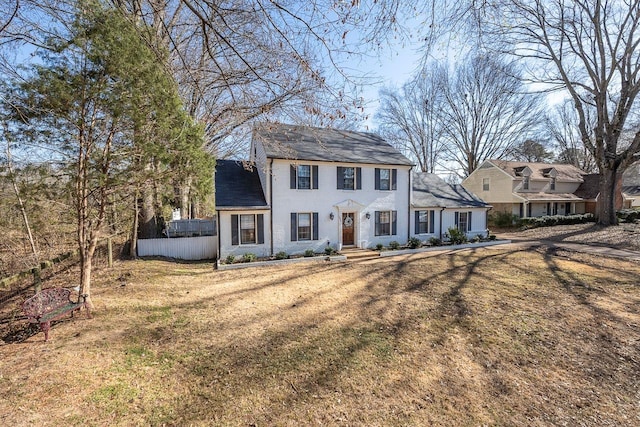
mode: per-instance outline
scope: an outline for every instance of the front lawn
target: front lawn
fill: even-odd
[[[53,325],[47,345],[40,334],[0,347],[0,425],[236,425],[240,426],[303,425],[442,425],[511,425],[544,426],[549,425],[640,426],[640,264],[557,251],[496,246],[447,254],[419,254],[340,264],[301,264],[215,272],[209,264],[177,264],[155,260],[118,263],[115,269],[97,271],[93,299],[96,306],[93,320],[83,316]],[[15,336],[23,323],[8,320],[4,325]]]

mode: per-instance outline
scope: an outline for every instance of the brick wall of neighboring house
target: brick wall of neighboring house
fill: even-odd
[[[615,194],[615,208],[616,210],[620,210],[624,208],[624,201],[621,189],[622,189],[622,174],[620,174],[616,177]]]

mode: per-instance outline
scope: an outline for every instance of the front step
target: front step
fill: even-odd
[[[347,249],[343,249],[340,253],[346,257],[348,261],[359,261],[375,259],[379,258],[379,252],[374,251],[366,249],[356,248],[351,248]]]

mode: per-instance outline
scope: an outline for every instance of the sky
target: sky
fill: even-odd
[[[362,96],[365,100],[365,114],[368,118],[361,126],[366,130],[370,131],[374,130],[377,126],[374,116],[379,106],[379,90],[385,86],[394,86],[399,87],[409,80],[414,72],[421,58],[421,54],[417,52],[417,46],[395,46],[393,52],[385,51],[377,58],[371,58],[359,65],[369,70],[381,81],[375,84],[365,86]]]

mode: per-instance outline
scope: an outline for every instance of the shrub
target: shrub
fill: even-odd
[[[228,255],[225,259],[225,263],[228,264],[232,264],[235,260],[235,256],[233,255]]]
[[[414,249],[420,247],[422,242],[421,241],[419,238],[415,237],[411,237],[408,242],[408,244],[409,248]]]
[[[565,225],[586,223],[595,221],[595,218],[593,214],[588,213],[586,214],[562,215],[535,217],[526,217],[519,220],[520,225],[524,228],[530,228],[545,227],[559,225]]]
[[[477,243],[481,241],[482,240],[482,236],[481,235],[477,235],[473,237],[470,241],[473,243]]]
[[[491,225],[502,228],[507,228],[512,227],[518,223],[519,218],[511,213],[507,212],[497,212],[489,216],[489,221]]]
[[[324,249],[325,256],[326,255],[332,255],[336,252],[335,251],[332,247],[328,246]]]
[[[376,245],[376,250],[378,251],[382,251],[383,247],[384,247],[383,244],[379,243],[377,244]]]
[[[389,244],[389,248],[393,250],[395,250],[399,249],[400,245],[399,242],[395,241],[391,241]]]
[[[447,232],[449,238],[449,242],[455,245],[458,244],[466,243],[467,242],[467,238],[465,233],[454,227],[450,227]]]
[[[275,258],[278,260],[287,259],[289,258],[288,254],[284,251],[279,251],[281,252],[276,253]]]
[[[255,254],[251,253],[246,253],[243,255],[242,262],[247,263],[251,262],[256,261],[257,257]]]
[[[620,222],[631,223],[633,223],[639,220],[640,220],[640,209],[624,209],[617,212],[617,216]]]
[[[441,239],[435,237],[431,237],[429,240],[430,245],[435,246],[440,246],[442,243]]]
[[[489,240],[492,241],[496,240],[496,235],[490,234],[488,237]]]
[[[306,249],[304,253],[304,257],[313,257],[315,254],[313,249]]]

